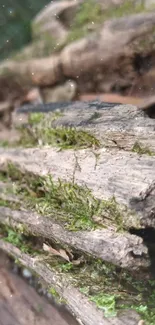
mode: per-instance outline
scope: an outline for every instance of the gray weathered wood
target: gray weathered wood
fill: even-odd
[[[151,157],[147,155],[139,155],[135,153],[131,153],[127,152],[114,150],[111,153],[103,148],[99,150],[94,151],[90,149],[78,150],[79,151],[69,150],[59,151],[58,149],[49,147],[41,149],[37,148],[32,149],[0,149],[0,169],[3,169],[5,164],[9,161],[18,165],[20,168],[38,175],[47,175],[48,173],[52,175],[54,181],[60,179],[64,181],[73,181],[79,185],[86,186],[91,190],[95,197],[102,199],[108,199],[114,197],[119,204],[128,208],[128,218],[124,217],[124,222],[130,227],[137,227],[137,223],[142,226],[150,226],[155,227],[155,220],[154,216],[155,204],[155,188],[154,184],[155,180],[155,157]]]
[[[125,150],[131,150],[136,142],[149,149],[155,152],[155,120],[148,117],[143,110],[139,109],[134,106],[109,103],[104,103],[96,101],[97,102],[89,102],[61,103],[41,104],[37,106],[25,106],[20,108],[13,116],[14,125],[18,125],[26,122],[26,117],[28,112],[55,112],[57,111],[62,112],[62,116],[58,117],[49,124],[49,118],[47,115],[47,121],[44,126],[49,126],[55,127],[59,126],[74,127],[78,129],[84,129],[92,133],[100,140],[102,145],[112,148],[121,148]]]
[[[120,267],[126,268],[130,270],[137,270],[140,268],[144,268],[146,269],[149,265],[149,260],[147,247],[143,243],[142,238],[126,233],[117,233],[108,229],[99,229],[92,231],[81,231],[71,232],[63,229],[63,227],[54,221],[50,217],[44,217],[35,213],[22,211],[16,211],[6,207],[0,207],[0,223],[8,225],[12,227],[18,227],[19,224],[23,225],[31,234],[52,240],[61,241],[62,244],[66,244],[75,249],[80,250],[83,252],[104,260],[105,261],[112,263]],[[53,212],[54,215],[57,212]]]

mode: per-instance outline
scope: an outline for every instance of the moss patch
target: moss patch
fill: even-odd
[[[65,263],[59,258],[49,257],[47,264],[61,274],[67,274],[73,286],[77,287],[81,292],[87,296],[89,300],[94,302],[98,308],[103,310],[105,317],[110,317],[115,316],[124,309],[132,309],[137,311],[146,322],[146,325],[153,325],[155,321],[155,309],[154,305],[155,293],[155,280],[142,280],[136,279],[126,272],[100,260],[93,259],[88,257],[84,262],[77,266],[70,263]]]
[[[7,207],[11,208],[15,210],[16,209],[20,209],[20,205],[21,207],[20,203],[16,202],[13,202],[6,199],[0,198],[0,207]]]
[[[75,149],[93,147],[99,147],[100,143],[98,139],[93,135],[88,132],[81,130],[77,130],[71,127],[52,127],[52,123],[62,115],[50,113],[46,114],[38,113],[34,113],[29,115],[29,119],[28,124],[24,129],[23,125],[19,130],[21,134],[20,139],[17,144],[26,147],[31,147],[39,145],[46,145],[57,146],[63,149]]]
[[[133,145],[132,151],[137,153],[141,155],[146,154],[150,156],[154,156],[155,154],[155,152],[152,152],[149,148],[145,147],[138,142],[134,142],[136,143]]]
[[[27,231],[24,226],[20,225],[14,229],[6,225],[4,225],[0,224],[0,238],[7,242],[8,242],[19,248],[23,253],[27,253],[33,256],[40,254],[41,248],[41,247],[36,240],[35,242],[35,237],[29,236],[31,235],[26,235]]]
[[[0,139],[0,147],[4,147],[4,148],[9,146],[9,142],[7,140],[1,141]]]
[[[2,226],[0,231],[1,237],[32,256],[42,254],[43,262],[49,266],[58,274],[63,278],[64,274],[72,285],[76,287],[92,301],[96,304],[98,308],[102,309],[106,317],[114,316],[122,310],[130,308],[136,310],[146,321],[146,325],[153,325],[155,320],[155,309],[154,305],[155,293],[155,281],[135,278],[136,275],[133,277],[127,272],[98,259],[94,259],[88,256],[81,257],[81,253],[77,251],[73,252],[74,259],[81,261],[75,265],[73,262],[65,262],[62,258],[50,255],[42,250],[42,243],[46,241],[49,246],[51,241],[26,235],[27,231],[21,224],[15,229]],[[7,168],[6,178],[14,183],[15,192],[20,196],[25,206],[26,207],[56,218],[64,223],[65,227],[72,230],[94,229],[97,225],[92,219],[93,214],[97,215],[98,210],[100,218],[103,214],[103,222],[102,226],[107,226],[113,218],[112,223],[118,227],[118,219],[120,224],[122,221],[121,213],[117,215],[115,208],[119,208],[112,203],[106,202],[106,209],[105,202],[99,201],[94,199],[89,191],[76,187],[66,184],[54,184],[51,178],[47,177],[43,177],[39,178],[33,175],[20,172],[15,166],[10,164]],[[50,293],[57,295],[55,289],[51,288]],[[53,247],[57,250],[58,243]],[[57,301],[62,301],[59,296]]]
[[[42,248],[43,239],[25,235],[24,229],[21,228],[17,229],[13,229],[7,226],[0,225],[0,233],[1,239],[10,243],[19,248],[23,252],[28,254],[34,257],[39,254],[43,262],[55,272],[63,279],[65,274],[67,280],[72,285],[80,290],[83,294],[87,296],[89,300],[94,302],[98,308],[103,310],[105,317],[110,317],[115,316],[125,309],[133,309],[137,311],[146,322],[146,325],[154,325],[155,319],[155,309],[154,305],[155,293],[155,280],[139,279],[134,277],[126,271],[118,268],[102,261],[99,259],[94,259],[88,256],[84,256],[77,265],[72,262],[65,262],[62,258],[50,255],[43,251]],[[54,287],[50,287],[49,292],[55,297],[58,302],[64,302],[59,295]],[[74,255],[78,260],[80,257],[80,253],[74,251]]]
[[[35,239],[35,237],[27,237],[20,232],[20,230],[16,230],[6,226],[0,225],[0,235],[3,240],[8,242],[19,248],[23,252],[35,257],[35,256],[39,254],[44,264],[51,268],[58,275],[63,279],[65,275],[67,281],[85,295],[86,295],[89,300],[94,302],[98,308],[103,310],[105,317],[110,317],[115,316],[123,310],[130,309],[136,310],[146,322],[146,325],[154,325],[155,319],[155,309],[154,305],[155,293],[155,280],[137,279],[127,272],[102,261],[86,256],[82,259],[80,263],[75,265],[71,262],[65,262],[61,257],[49,255],[42,250],[42,246],[39,242],[39,238]],[[66,303],[59,295],[54,287],[50,287],[49,291],[59,303]],[[79,253],[73,252],[76,254],[76,258],[79,258]]]
[[[48,216],[63,224],[65,228],[73,231],[94,229],[97,227],[105,227],[112,226],[118,230],[123,230],[126,226],[123,222],[122,211],[114,198],[107,200],[102,200],[96,199],[88,188],[79,186],[73,183],[65,183],[60,180],[55,183],[50,175],[39,177],[39,176],[28,173],[21,172],[17,167],[9,163],[5,172],[1,173],[3,178],[5,177],[7,180],[14,183],[13,189],[14,193],[18,196],[25,208],[35,211],[43,215]]]
[[[128,15],[139,13],[144,11],[145,9],[144,5],[141,1],[141,4],[137,2],[129,0],[124,2],[120,5],[113,6],[105,10],[103,10],[101,6],[93,0],[87,0],[82,3],[78,11],[71,27],[71,29],[66,43],[69,43],[76,40],[81,38],[87,36],[88,33],[90,33],[90,25],[92,26],[96,25],[99,26],[109,19],[118,18]],[[94,28],[92,28],[93,32]]]
[[[141,3],[129,0],[125,1],[120,5],[113,6],[105,10],[102,9],[101,5],[94,0],[85,0],[80,6],[70,27],[69,34],[66,41],[60,43],[55,39],[47,32],[41,33],[41,37],[38,37],[41,26],[40,23],[34,23],[32,27],[34,39],[30,45],[23,49],[19,52],[13,54],[12,58],[16,60],[22,60],[32,58],[37,58],[46,56],[50,56],[52,53],[61,51],[66,45],[76,40],[86,36],[95,30],[108,19],[118,18],[135,13],[134,14],[146,11],[146,10],[142,0]]]
[[[67,301],[59,295],[55,288],[54,287],[50,287],[48,290],[49,293],[53,296],[55,301],[57,302],[55,303],[62,304],[67,304]]]

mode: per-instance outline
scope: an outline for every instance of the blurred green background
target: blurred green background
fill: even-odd
[[[32,19],[44,6],[50,2],[49,0],[0,0],[0,60],[8,57],[12,51],[15,51],[21,48],[24,44],[28,43],[31,39],[31,30],[30,23]]]

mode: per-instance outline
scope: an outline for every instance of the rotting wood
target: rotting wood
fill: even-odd
[[[149,260],[147,247],[143,243],[142,238],[126,233],[116,233],[107,229],[99,229],[92,231],[79,231],[73,232],[64,230],[62,226],[52,220],[52,215],[47,218],[32,212],[28,211],[16,211],[6,207],[0,207],[0,224],[7,225],[13,227],[18,227],[19,224],[25,228],[31,234],[52,240],[60,241],[62,245],[66,244],[75,249],[79,250],[83,252],[104,260],[120,267],[126,268],[130,270],[137,270],[141,268],[147,269],[149,265]]]
[[[137,325],[140,318],[136,312],[132,310],[124,312],[121,316],[115,317],[105,318],[101,310],[98,310],[94,303],[90,302],[87,297],[84,296],[78,289],[71,285],[69,280],[67,276],[63,276],[63,277],[53,270],[49,268],[49,266],[44,264],[29,256],[29,255],[22,252],[11,244],[0,240],[0,248],[7,253],[12,256],[24,265],[30,268],[45,280],[48,285],[53,286],[57,291],[60,296],[64,298],[68,306],[73,313],[75,313],[76,317],[81,320],[84,325],[92,325],[96,324],[101,325]]]
[[[114,151],[110,152],[103,148],[96,151],[89,149],[80,150],[76,151],[72,150],[58,150],[53,148],[13,149],[6,149],[0,148],[0,170],[4,170],[8,161],[18,166],[22,170],[33,173],[37,175],[44,175],[51,174],[55,182],[59,179],[63,181],[74,182],[81,186],[87,186],[96,198],[107,200],[115,197],[117,203],[123,207],[124,205],[128,211],[124,216],[122,211],[124,222],[130,227],[138,228],[139,227],[155,227],[155,220],[154,215],[155,205],[154,194],[155,196],[154,182],[155,178],[154,174],[155,168],[155,156],[151,157],[147,155],[139,155],[135,153],[131,153],[122,151]],[[99,156],[96,163],[96,153]],[[80,168],[76,168],[77,161]]]
[[[75,127],[80,130],[83,129],[94,135],[101,143],[101,145],[110,148],[116,148],[126,150],[130,150],[134,149],[134,145],[137,143],[141,146],[143,150],[149,151],[155,154],[155,133],[154,135],[155,120],[148,117],[144,111],[131,105],[124,105],[111,103],[107,103],[95,101],[86,103],[85,102],[61,103],[54,103],[43,105],[32,106],[27,105],[22,107],[13,114],[13,126],[20,126],[28,121],[28,113],[31,112],[57,112],[62,113],[54,119],[50,122],[51,127]],[[48,127],[50,116],[45,116],[44,128]]]

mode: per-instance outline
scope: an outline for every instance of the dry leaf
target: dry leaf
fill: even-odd
[[[72,251],[70,249],[66,248],[65,250],[70,258],[70,260],[73,260],[74,256],[72,253]]]
[[[69,257],[65,251],[66,250],[60,249],[59,252],[62,257],[69,262],[70,262],[70,261]]]
[[[66,260],[66,261],[70,262],[70,260],[66,252],[64,252],[66,251],[62,249],[58,250],[55,249],[50,246],[46,245],[48,244],[43,243],[43,250],[49,252],[49,254],[56,255],[54,256],[59,256]]]

